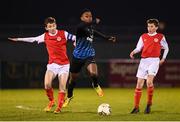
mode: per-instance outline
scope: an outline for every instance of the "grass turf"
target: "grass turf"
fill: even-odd
[[[63,108],[60,114],[47,113],[43,111],[43,107],[44,108],[48,102],[43,89],[31,89],[9,90],[0,90],[0,121],[6,120],[21,121],[35,121],[33,120],[40,121],[65,121],[69,120],[73,121],[77,121],[81,120],[86,121],[121,121],[130,120],[134,121],[138,120],[143,121],[147,121],[145,120],[151,121],[180,120],[180,88],[156,88],[153,99],[152,113],[148,115],[143,114],[146,104],[146,92],[144,88],[140,106],[140,113],[136,115],[129,114],[133,107],[133,99],[134,89],[120,88],[108,88],[104,90],[105,96],[101,98],[98,97],[93,89],[75,89],[74,93],[74,98],[71,103],[67,108]],[[112,114],[109,116],[99,116],[97,113],[97,106],[102,103],[109,103],[112,109]],[[59,91],[55,90],[55,97],[57,98],[57,92]]]

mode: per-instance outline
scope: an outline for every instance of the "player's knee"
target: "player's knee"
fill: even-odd
[[[153,82],[147,82],[147,87],[152,87],[153,86]]]
[[[143,86],[141,84],[137,84],[136,88],[141,89]]]
[[[143,87],[143,83],[142,82],[138,82],[136,88],[142,89],[141,88]]]
[[[90,77],[93,79],[97,79],[98,76],[96,75],[98,74],[92,73],[91,72]]]
[[[45,83],[45,89],[50,89],[52,87],[50,83]]]
[[[66,92],[66,86],[61,86],[59,89],[60,92]]]
[[[95,72],[90,72],[90,77],[97,77],[99,75]]]
[[[72,73],[71,76],[71,80],[73,81],[77,79],[79,75],[79,73]]]

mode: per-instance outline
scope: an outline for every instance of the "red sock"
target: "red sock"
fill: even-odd
[[[58,107],[61,108],[62,108],[62,106],[64,102],[65,92],[59,92],[58,95]]]
[[[51,89],[44,89],[46,90],[46,94],[49,100],[49,101],[53,101],[54,100],[53,89],[54,88],[49,88]]]
[[[135,89],[134,100],[135,108],[139,108],[139,105],[142,92],[142,89],[137,88]]]
[[[147,103],[148,105],[152,105],[152,100],[154,88],[154,86],[150,86],[152,87],[148,87],[147,90],[147,96],[148,100]]]

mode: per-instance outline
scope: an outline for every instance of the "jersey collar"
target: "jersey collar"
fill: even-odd
[[[149,36],[153,36],[157,34],[157,32],[155,32],[151,34],[149,32],[148,34]]]

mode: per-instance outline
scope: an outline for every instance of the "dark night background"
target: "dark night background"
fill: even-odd
[[[146,32],[146,20],[150,18],[157,18],[165,27],[159,30],[159,31],[165,34],[170,47],[174,47],[173,50],[177,50],[179,53],[180,31],[180,19],[179,14],[180,8],[178,2],[174,0],[170,1],[160,0],[150,0],[146,1],[138,0],[103,0],[53,0],[49,1],[45,0],[5,0],[1,1],[0,14],[0,37],[1,41],[6,45],[10,42],[6,39],[9,37],[21,37],[36,36],[42,34],[44,31],[44,19],[49,16],[53,16],[57,19],[58,29],[64,29],[74,34],[75,34],[75,25],[78,24],[80,12],[85,8],[92,10],[94,16],[101,19],[99,26],[97,26],[98,29],[106,34],[113,35],[117,37],[117,45],[110,45],[106,43],[108,41],[96,41],[95,46],[97,46],[97,58],[101,59],[116,58],[129,58],[129,53],[135,46],[139,37],[142,33]],[[102,52],[106,46],[113,46],[111,52],[105,56]],[[173,51],[169,54],[169,58],[175,59],[180,58]],[[9,56],[1,54],[2,59],[6,58]],[[128,50],[122,52],[118,49],[124,49]],[[98,47],[99,42],[104,46]],[[4,46],[0,49],[4,52],[2,48],[6,47],[8,46]],[[23,44],[26,46],[29,44]],[[120,54],[116,52],[121,52]]]
[[[173,0],[172,1],[160,0],[146,0],[142,1],[136,0],[53,0],[49,1],[45,0],[5,0],[1,1],[1,5],[0,10],[1,16],[0,23],[3,24],[42,24],[44,18],[49,16],[53,16],[57,19],[60,24],[71,25],[77,22],[79,18],[79,14],[83,8],[89,8],[93,11],[95,16],[101,18],[103,26],[104,25],[118,26],[125,25],[144,25],[144,22],[149,18],[157,18],[161,21],[165,21],[169,26],[178,26],[180,21],[178,12],[179,14],[180,8],[178,2]]]
[[[117,43],[112,43],[102,39],[97,38],[93,44],[96,50],[96,59],[100,64],[101,69],[106,73],[101,73],[106,75],[107,66],[107,62],[111,59],[130,59],[129,56],[130,51],[134,49],[138,40],[140,35],[146,31],[146,20],[150,18],[158,18],[164,28],[160,28],[159,31],[165,34],[170,50],[167,59],[180,59],[180,17],[179,15],[180,9],[178,1],[172,0],[133,0],[48,0],[1,0],[0,9],[0,81],[7,81],[2,83],[2,87],[9,87],[9,83],[13,85],[11,81],[18,87],[24,80],[29,81],[38,80],[42,81],[46,67],[48,57],[46,49],[44,44],[18,42],[18,43],[11,42],[6,38],[11,37],[23,37],[38,36],[44,32],[44,19],[49,16],[55,17],[58,24],[58,29],[64,29],[71,33],[75,34],[75,25],[78,24],[80,12],[85,8],[92,10],[94,16],[100,18],[101,22],[96,28],[108,35],[113,35],[117,37]],[[8,70],[11,70],[12,66],[19,66],[19,69],[12,73],[22,73],[26,72],[28,74],[21,74],[22,77],[15,79],[10,78],[8,75]],[[68,43],[68,55],[71,59],[73,47],[71,43]],[[37,71],[36,76],[34,73],[35,68]],[[29,85],[24,83],[25,87],[29,87]],[[27,65],[31,68],[28,71]],[[38,70],[38,66],[42,70]],[[41,85],[44,83],[40,81]],[[41,72],[39,76],[38,72]],[[19,81],[19,84],[15,83]],[[139,56],[137,56],[138,60]]]

